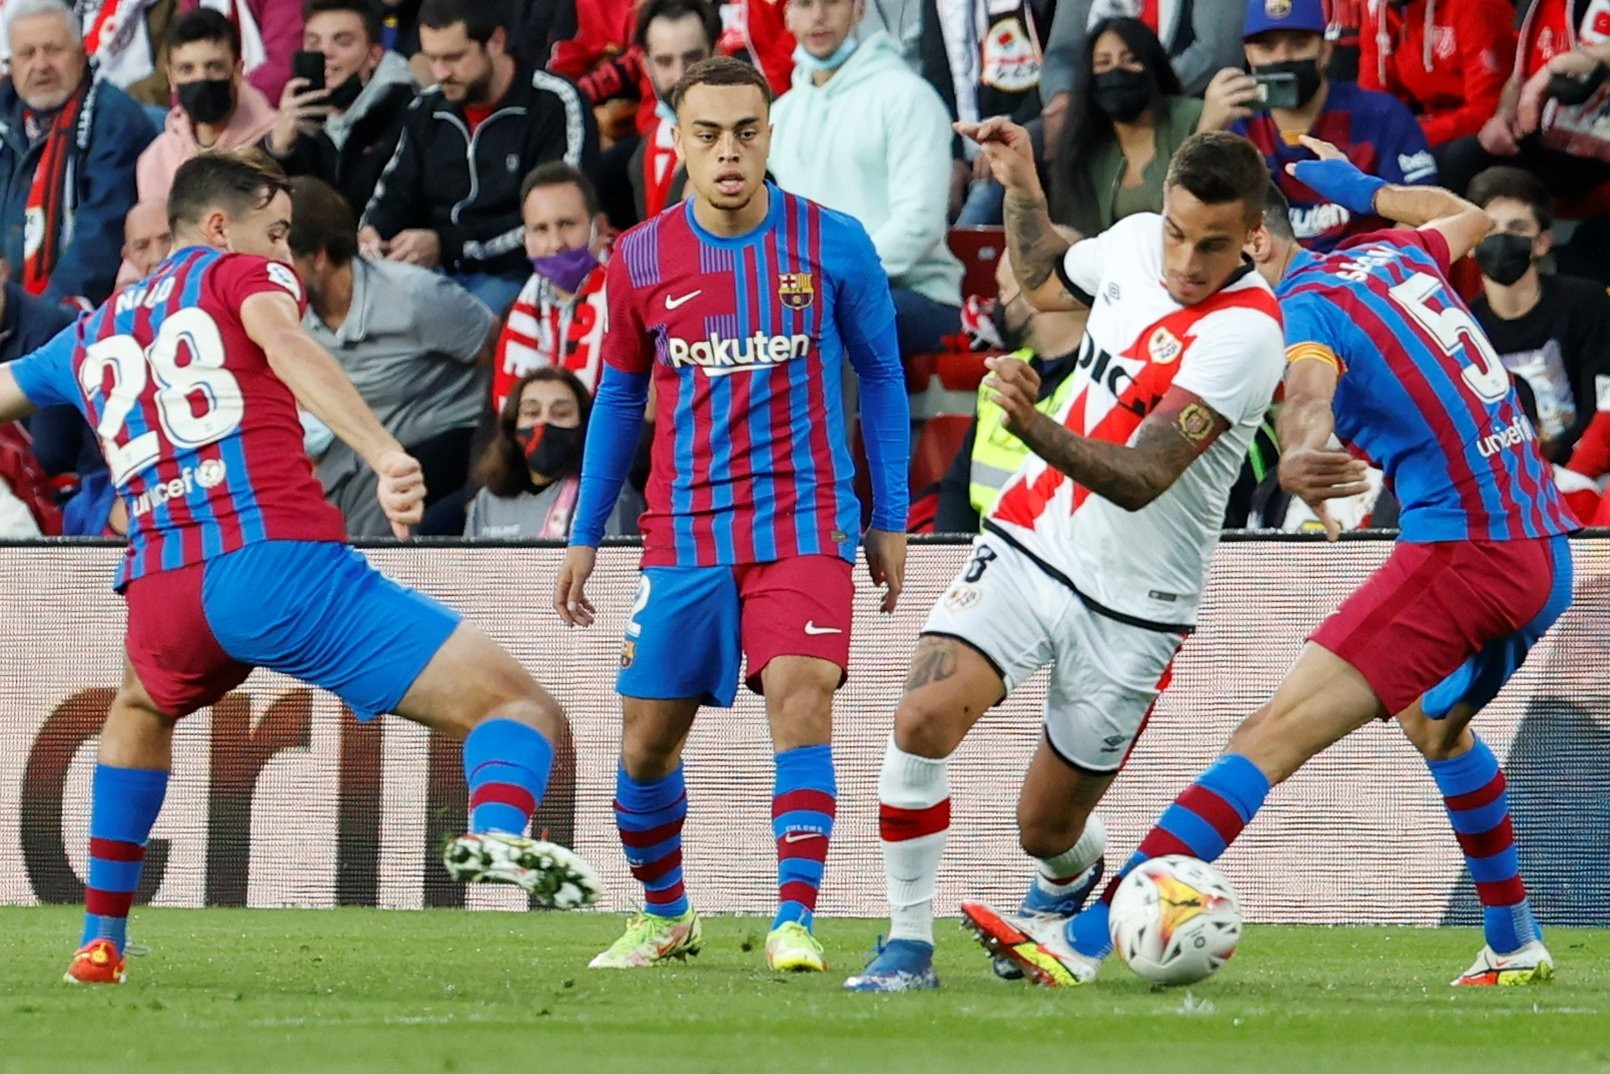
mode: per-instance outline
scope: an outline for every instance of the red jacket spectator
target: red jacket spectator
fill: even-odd
[[[576,82],[609,57],[625,52],[633,42],[636,19],[636,0],[577,0],[574,5],[576,30],[573,37],[555,42],[546,67],[550,71]]]
[[[1370,0],[1359,33],[1360,56],[1359,83],[1366,88],[1391,93],[1412,107],[1429,144],[1436,146],[1476,132],[1497,110],[1515,48],[1514,9],[1508,0],[1412,0],[1401,6],[1386,0]]]
[[[304,23],[302,14],[303,0],[181,0],[180,13],[206,7],[221,11],[237,24],[242,36],[242,55],[246,68],[246,81],[261,92],[269,102],[279,102],[285,85],[290,80],[291,55],[302,47]]]
[[[718,51],[726,56],[747,50],[765,75],[775,96],[780,96],[790,88],[793,66],[792,56],[796,43],[784,23],[785,0],[739,0],[726,6],[738,8],[739,16],[718,45]]]

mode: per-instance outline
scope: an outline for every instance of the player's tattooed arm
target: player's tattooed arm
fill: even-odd
[[[1040,457],[1096,494],[1128,510],[1137,511],[1157,499],[1231,424],[1193,393],[1181,388],[1171,388],[1138,428],[1133,445],[1118,444],[1077,435],[1034,407],[1039,379],[1026,364],[1012,359],[993,359],[990,386],[994,388],[996,401],[1008,412],[1007,427]]]
[[[1084,305],[1070,293],[1055,270],[1071,246],[1071,241],[1057,230],[1049,215],[1046,197],[1040,190],[1031,193],[1008,191],[1004,203],[1004,216],[1012,270],[1027,302],[1043,311],[1076,310]]]

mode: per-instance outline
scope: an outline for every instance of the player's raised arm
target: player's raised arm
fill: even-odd
[[[1077,310],[1085,305],[1065,286],[1057,270],[1072,243],[1056,230],[1049,216],[1047,200],[1037,175],[1030,136],[1025,129],[999,117],[979,123],[955,123],[956,132],[980,144],[996,180],[1005,187],[1004,216],[1012,267],[1025,299],[1035,308],[1045,311]]]
[[[249,337],[262,348],[275,375],[289,387],[299,402],[372,467],[379,478],[378,495],[397,536],[405,539],[409,527],[422,518],[425,488],[419,465],[380,423],[336,361],[301,326],[297,303],[289,294],[267,291],[251,294],[241,305],[241,322]]]
[[[1448,244],[1450,263],[1466,256],[1495,226],[1487,212],[1448,190],[1433,186],[1401,186],[1363,173],[1330,143],[1304,136],[1301,143],[1321,158],[1317,161],[1303,161],[1288,165],[1288,172],[1315,191],[1356,214],[1375,214],[1409,227],[1437,231]]]

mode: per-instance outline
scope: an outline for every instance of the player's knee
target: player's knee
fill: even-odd
[[[942,713],[920,693],[906,693],[898,704],[894,717],[893,738],[897,748],[907,753],[934,759],[948,757],[959,743],[947,726]]]

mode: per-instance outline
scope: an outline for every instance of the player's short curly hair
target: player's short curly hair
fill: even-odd
[[[1263,156],[1251,142],[1241,136],[1222,131],[1209,131],[1193,135],[1182,144],[1173,156],[1164,186],[1182,188],[1205,204],[1221,204],[1237,200],[1243,204],[1249,221],[1255,220],[1263,211],[1271,174]]]
[[[176,171],[167,200],[167,209],[170,228],[175,230],[185,225],[198,223],[209,208],[222,208],[233,216],[266,206],[280,192],[291,193],[290,182],[281,168],[261,148],[248,148],[203,152],[182,164]]]
[[[679,110],[686,93],[693,87],[699,85],[730,86],[750,85],[759,89],[769,109],[773,99],[771,88],[763,73],[749,63],[730,57],[717,56],[700,62],[689,68],[682,78],[673,88],[669,96],[669,103],[674,112]]]

